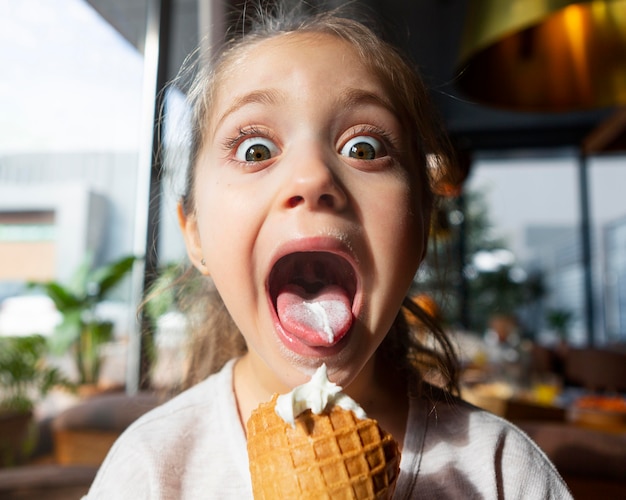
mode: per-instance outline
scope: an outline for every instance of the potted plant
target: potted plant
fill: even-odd
[[[0,337],[0,466],[14,465],[27,456],[34,446],[36,437],[33,431],[32,413],[36,402],[57,385],[71,386],[70,382],[62,375],[58,368],[49,366],[44,359],[47,352],[47,342],[44,337],[37,335],[23,337]]]
[[[573,312],[569,310],[556,308],[557,309],[551,309],[546,312],[546,322],[549,328],[551,328],[556,334],[561,342],[566,342],[568,338],[570,326],[574,318]]]
[[[115,261],[93,270],[91,264],[91,258],[87,258],[76,272],[71,281],[67,285],[54,281],[35,284],[35,286],[42,288],[54,302],[63,319],[56,328],[51,340],[53,352],[63,353],[69,350],[73,353],[80,385],[95,385],[98,381],[101,363],[101,349],[104,344],[111,341],[113,334],[113,322],[97,317],[96,306],[103,301],[131,270],[137,257],[125,256]]]

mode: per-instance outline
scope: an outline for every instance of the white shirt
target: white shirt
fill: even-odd
[[[239,419],[233,388],[232,373],[234,361],[229,361],[222,370],[168,402],[144,415],[129,427],[114,445],[99,471],[86,499],[90,500],[111,499],[198,499],[202,498],[239,499],[252,498],[245,435]],[[394,499],[411,498],[480,498],[559,499],[572,497],[551,463],[530,439],[510,423],[461,401],[448,397],[448,402],[437,393],[436,401],[424,395],[410,399],[410,410],[401,461],[400,472]]]

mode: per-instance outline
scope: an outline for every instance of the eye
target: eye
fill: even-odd
[[[351,139],[345,143],[340,152],[343,156],[347,156],[361,160],[373,160],[385,154],[384,148],[381,142],[373,137],[369,136],[359,136]]]
[[[237,148],[235,154],[236,159],[243,162],[260,162],[268,160],[277,155],[279,151],[277,146],[269,139],[258,137],[252,137],[244,140]]]

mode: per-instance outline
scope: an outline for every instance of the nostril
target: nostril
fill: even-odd
[[[331,208],[335,206],[335,200],[333,194],[323,194],[319,196],[318,204],[320,207],[324,207]],[[305,202],[305,197],[298,195],[297,196],[293,196],[288,199],[287,204],[288,208],[294,208],[301,204]]]
[[[323,206],[329,207],[333,207],[335,203],[333,195],[325,193],[320,196],[319,201],[320,205]]]
[[[305,200],[302,196],[293,196],[288,200],[287,204],[289,208],[294,208],[300,204]]]

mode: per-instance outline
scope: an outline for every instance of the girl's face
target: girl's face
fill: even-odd
[[[420,188],[409,174],[407,144],[400,122],[382,85],[349,43],[329,35],[289,34],[262,41],[245,50],[222,76],[195,173],[195,213],[180,218],[191,259],[201,272],[210,275],[248,345],[247,361],[253,363],[260,378],[281,387],[302,384],[323,361],[327,364],[332,380],[345,386],[355,380],[390,328],[424,252],[427,212],[420,201]]]

